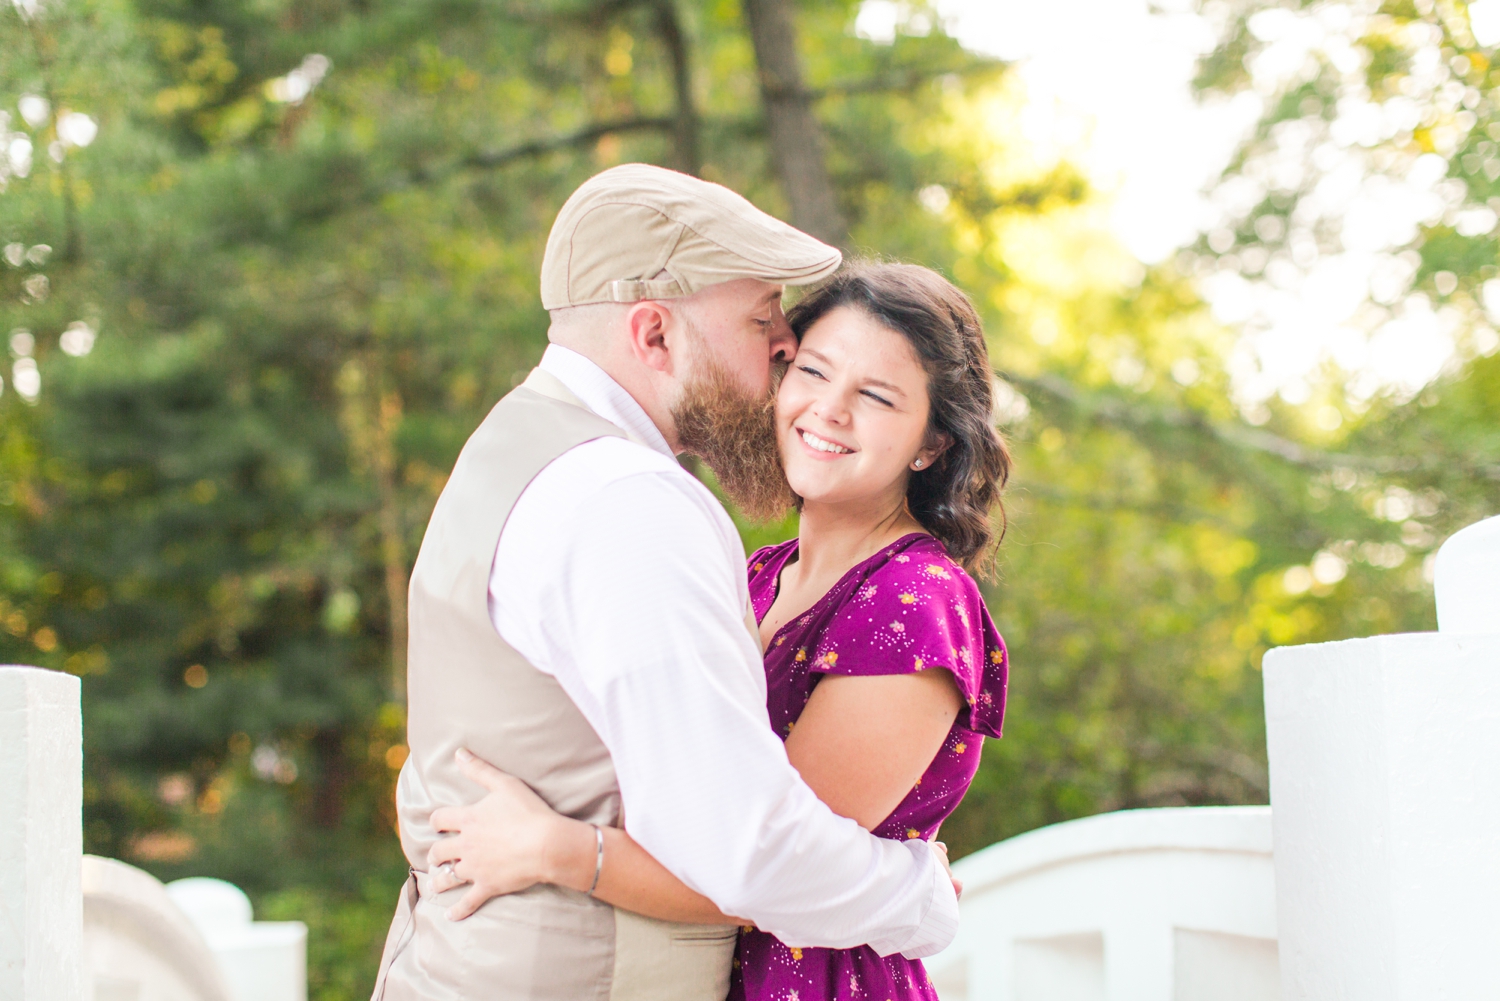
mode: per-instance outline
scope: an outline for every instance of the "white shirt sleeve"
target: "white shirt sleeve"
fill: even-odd
[[[746,918],[792,945],[846,948],[867,943],[878,952],[917,958],[942,950],[957,932],[957,901],[941,864],[927,843],[879,839],[828,809],[799,777],[769,724],[761,651],[744,624],[748,597],[739,538],[715,498],[694,479],[673,467],[600,478],[569,474],[587,451],[595,464],[607,451],[639,447],[609,439],[580,446],[546,469],[522,495],[501,538],[491,580],[491,611],[501,635],[524,656],[556,677],[612,752],[630,835],[672,872],[727,913]]]

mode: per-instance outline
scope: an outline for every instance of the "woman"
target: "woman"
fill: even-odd
[[[769,718],[804,780],[833,809],[881,837],[933,839],[972,782],[984,736],[1000,737],[1008,665],[1006,654],[971,574],[986,573],[996,539],[990,515],[1009,471],[1009,454],[991,423],[991,373],[980,323],[968,299],[937,273],[911,265],[867,264],[851,266],[798,303],[787,316],[801,343],[776,397],[776,433],[787,480],[801,503],[799,537],[758,551],[749,559],[750,593],[765,653]],[[455,837],[438,842],[428,861],[435,868],[460,858],[477,887],[455,911],[470,911],[491,893],[547,881],[587,891],[618,907],[676,921],[733,922],[659,865],[621,830],[606,831],[601,869],[592,826],[554,814],[520,783],[472,760],[467,769],[502,796],[503,836]],[[737,943],[732,999],[937,998],[919,961],[880,956],[868,947],[838,950],[790,947],[748,925]],[[434,884],[440,891],[460,881],[451,876]],[[435,814],[439,830],[457,829]]]

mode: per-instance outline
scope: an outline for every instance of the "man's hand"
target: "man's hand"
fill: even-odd
[[[519,892],[541,882],[556,882],[558,856],[570,848],[586,848],[592,870],[592,830],[558,815],[524,783],[461,748],[454,756],[465,776],[489,791],[483,799],[469,806],[436,809],[430,819],[436,831],[447,834],[430,848],[427,860],[433,891],[439,893],[470,883],[469,891],[446,914],[452,920],[465,919],[493,896]],[[580,825],[590,844],[578,846]]]
[[[938,854],[946,872],[955,890],[956,897],[961,898],[963,890],[963,882],[953,877],[945,843],[938,841],[931,842],[934,849]]]

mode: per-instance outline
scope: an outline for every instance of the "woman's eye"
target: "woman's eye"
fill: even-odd
[[[890,401],[870,391],[866,390],[862,394],[885,406],[890,407],[894,405]]]
[[[800,365],[796,367],[804,373],[816,378],[823,378],[822,373],[819,371],[809,366]]]

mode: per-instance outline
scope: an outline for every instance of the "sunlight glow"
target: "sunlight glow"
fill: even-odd
[[[1356,92],[1361,63],[1353,44],[1366,14],[1359,3],[1323,3],[1310,15],[1274,7],[1254,16],[1250,29],[1269,46],[1250,65],[1252,86],[1231,100],[1201,105],[1189,91],[1196,59],[1213,46],[1215,29],[1184,0],[1058,0],[1044,5],[1013,0],[938,0],[949,31],[969,48],[1014,61],[1028,96],[1023,132],[1041,154],[1068,159],[1082,167],[1110,205],[1110,228],[1141,261],[1160,262],[1207,232],[1222,269],[1200,276],[1200,286],[1220,321],[1239,329],[1239,342],[1228,361],[1236,395],[1249,415],[1268,397],[1305,398],[1307,385],[1329,361],[1351,373],[1347,389],[1355,401],[1386,389],[1413,394],[1451,363],[1463,320],[1455,310],[1410,291],[1417,263],[1399,252],[1422,224],[1445,220],[1473,234],[1491,231],[1498,221],[1493,211],[1459,210],[1443,156],[1423,156],[1393,177],[1372,172],[1368,147],[1411,127],[1420,109],[1406,97],[1375,103]],[[1316,50],[1352,82],[1326,148],[1306,145],[1314,138],[1290,122],[1278,132],[1277,155],[1227,184],[1212,187],[1235,147],[1261,113],[1264,99],[1303,69]],[[1311,220],[1296,220],[1286,238],[1286,251],[1271,256],[1258,246],[1235,256],[1232,226],[1274,187],[1294,187],[1311,155],[1326,176],[1305,209],[1340,225],[1342,251],[1323,254],[1311,237]],[[1489,32],[1500,41],[1500,0],[1480,0],[1470,7],[1476,34]],[[881,25],[896,31],[901,5],[884,2]],[[1442,136],[1439,152],[1449,152],[1460,136]],[[1435,86],[1442,69],[1433,62],[1431,76]],[[1487,330],[1470,337],[1477,346]]]

